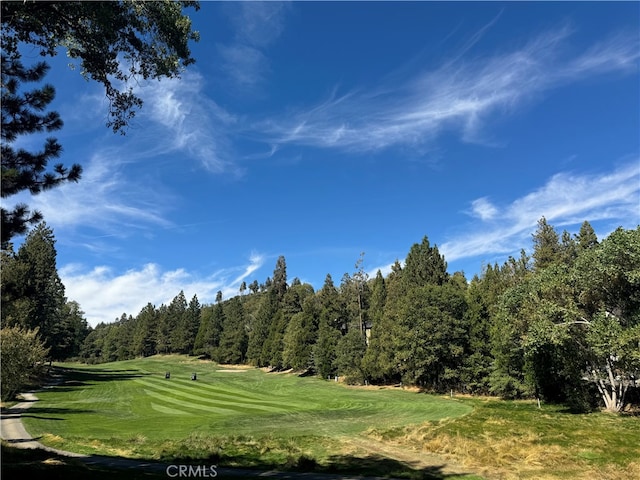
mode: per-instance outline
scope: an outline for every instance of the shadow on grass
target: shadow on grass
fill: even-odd
[[[305,455],[295,456],[289,456],[285,461],[273,461],[254,454],[212,456],[206,459],[187,456],[180,458],[165,458],[161,460],[165,463],[180,464],[215,464],[222,469],[248,469],[255,472],[256,478],[260,472],[268,471],[270,477],[278,478],[273,472],[283,472],[283,478],[296,478],[296,474],[303,474],[299,478],[313,478],[312,474],[317,474],[317,479],[326,478],[356,477],[387,478],[421,480],[433,480],[479,478],[475,475],[460,473],[450,473],[445,464],[422,467],[414,467],[404,462],[377,455],[362,456],[346,455],[335,455],[328,458],[320,464],[316,460]]]
[[[124,370],[85,368],[79,369],[57,366],[52,368],[49,374],[51,382],[47,387],[48,389],[61,390],[67,391],[87,386],[94,383],[103,382],[121,381],[136,378],[140,378],[149,375],[148,373],[143,373],[137,370]]]
[[[354,475],[384,476],[426,480],[432,480],[452,478],[465,478],[458,474],[445,473],[446,464],[432,466],[419,468],[412,468],[405,463],[392,459],[374,455],[365,457],[353,456],[333,456],[328,459],[328,466],[324,471],[328,473],[336,473]]]
[[[166,480],[167,476],[164,470],[158,469],[154,471],[134,470],[124,470],[120,469],[116,472],[113,468],[97,464],[86,465],[83,461],[40,449],[24,449],[7,445],[3,442],[1,450],[2,461],[1,468],[1,476],[3,480],[84,480],[88,478],[92,480],[112,480],[116,477],[120,480],[144,479],[149,480]]]
[[[3,442],[1,451],[2,457],[1,475],[3,480],[19,479],[56,480],[77,480],[89,478],[93,480],[112,480],[115,476],[122,480],[144,479],[148,480],[167,479],[167,465],[215,465],[220,477],[232,477],[236,479],[260,478],[267,476],[274,479],[307,480],[334,480],[344,477],[360,476],[382,478],[397,478],[417,480],[435,480],[477,478],[463,474],[453,474],[444,472],[446,465],[436,465],[424,468],[414,469],[399,461],[378,456],[359,457],[346,455],[330,457],[325,465],[318,465],[315,460],[304,456],[290,458],[283,464],[263,461],[255,458],[228,458],[220,459],[212,457],[205,459],[181,458],[166,459],[161,461],[92,455],[82,459],[72,458],[42,449],[21,449]]]

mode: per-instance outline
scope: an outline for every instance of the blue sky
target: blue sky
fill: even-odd
[[[636,2],[437,3],[423,2],[203,3],[200,12],[189,11],[202,40],[192,48],[196,63],[178,80],[141,83],[135,86],[145,104],[125,136],[115,135],[104,126],[107,110],[102,90],[66,67],[67,58],[58,56],[47,79],[57,87],[55,105],[66,124],[58,137],[64,148],[62,161],[84,165],[83,180],[24,200],[42,212],[57,238],[58,268],[69,298],[78,301],[91,324],[113,321],[123,313],[136,315],[146,303],[166,304],[182,289],[189,298],[196,293],[201,303],[211,303],[220,289],[226,298],[236,295],[241,282],[263,281],[272,274],[278,256],[285,255],[289,280],[297,277],[320,289],[328,273],[338,285],[343,274],[352,272],[361,252],[369,275],[405,257],[411,246],[427,235],[446,257],[450,273],[462,269],[469,279],[488,263],[501,263],[524,248],[531,250],[531,236],[541,215],[557,228],[576,233],[584,220],[590,221],[601,239],[619,226],[634,228],[640,223],[640,4]]]

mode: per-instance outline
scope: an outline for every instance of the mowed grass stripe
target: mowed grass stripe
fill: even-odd
[[[182,400],[167,396],[161,393],[150,390],[144,389],[144,391],[147,395],[160,401],[175,405],[178,405],[183,408],[193,409],[197,410],[204,411],[211,413],[219,413],[227,415],[230,413],[236,414],[237,411],[230,409],[222,407],[207,406],[203,405],[190,403],[186,403]]]
[[[224,390],[220,388],[203,382],[199,382],[197,387],[193,387],[193,382],[186,380],[171,380],[172,383],[179,383],[184,388],[202,392],[203,389],[207,390],[207,393],[210,393],[221,400],[228,398],[237,402],[240,401],[244,404],[253,404],[257,405],[270,406],[281,409],[284,407],[288,409],[291,405],[284,405],[280,402],[273,402],[264,400],[257,396],[250,396],[237,393],[228,389]]]
[[[246,413],[252,412],[281,412],[289,409],[285,406],[280,406],[276,407],[272,406],[250,405],[242,402],[211,398],[208,398],[175,388],[165,386],[143,380],[136,379],[135,381],[158,391],[165,392],[175,397],[180,397],[189,401],[180,401],[186,406],[190,406],[195,403],[200,404],[211,404],[229,411],[234,411]],[[219,406],[224,404],[224,408]]]
[[[168,407],[151,402],[151,407],[152,409],[162,413],[174,415],[193,415],[193,413],[189,412],[185,412],[185,411],[174,408]]]

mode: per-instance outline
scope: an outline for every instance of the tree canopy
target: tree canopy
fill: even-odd
[[[56,89],[50,84],[29,90],[26,85],[43,81],[50,66],[42,60],[29,67],[22,63],[22,50],[29,48],[44,58],[55,56],[63,51],[85,78],[100,83],[104,88],[108,104],[107,125],[115,132],[125,133],[125,129],[143,103],[133,88],[142,80],[178,77],[185,67],[193,63],[188,42],[198,40],[198,33],[192,30],[191,19],[182,12],[185,7],[199,8],[199,3],[190,1],[162,1],[146,2],[123,0],[111,2],[59,2],[5,1],[0,4],[0,38],[2,74],[1,87],[2,122],[1,193],[3,200],[25,190],[34,195],[68,181],[77,182],[83,170],[78,163],[66,168],[62,163],[55,164],[52,170],[47,169],[48,162],[61,157],[62,147],[55,138],[47,137],[42,150],[35,152],[12,148],[19,136],[43,132],[49,133],[61,130],[63,123],[58,113],[46,110],[54,98]],[[2,249],[6,249],[13,236],[22,234],[43,219],[40,212],[30,210],[26,204],[20,203],[9,209],[1,207]]]
[[[199,3],[194,1],[173,1],[167,0],[148,2],[123,0],[112,2],[58,2],[6,1],[1,3],[2,43],[3,55],[10,61],[21,59],[21,43],[35,47],[42,57],[56,56],[63,48],[69,58],[76,61],[82,75],[103,85],[109,102],[109,116],[108,125],[116,131],[121,131],[135,115],[135,110],[143,104],[133,90],[131,80],[167,78],[177,77],[187,65],[194,63],[188,42],[199,40],[199,33],[192,30],[191,19],[183,13],[183,8],[199,9]]]

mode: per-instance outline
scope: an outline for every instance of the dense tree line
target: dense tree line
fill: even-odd
[[[87,336],[79,355],[87,362],[103,362],[166,353],[201,355],[221,363],[242,363],[279,370],[289,369],[325,377],[341,376],[346,382],[417,385],[435,392],[454,390],[477,394],[493,394],[508,398],[534,397],[565,403],[578,410],[593,408],[599,399],[612,412],[622,409],[630,391],[637,391],[636,379],[640,372],[640,230],[617,230],[600,243],[588,221],[583,224],[578,234],[559,233],[542,217],[533,236],[533,251],[530,257],[524,249],[518,258],[511,257],[503,264],[486,265],[481,274],[468,281],[461,272],[448,273],[445,259],[427,237],[411,247],[404,262],[396,261],[386,278],[379,271],[371,280],[362,269],[363,256],[356,263],[354,273],[344,275],[337,287],[329,274],[319,291],[297,279],[288,284],[285,257],[278,258],[273,275],[260,284],[255,280],[247,295],[246,283],[237,296],[223,301],[220,291],[214,305],[200,305],[195,295],[188,303],[182,291],[167,305],[147,305],[134,317],[126,314],[112,324],[100,324]]]

